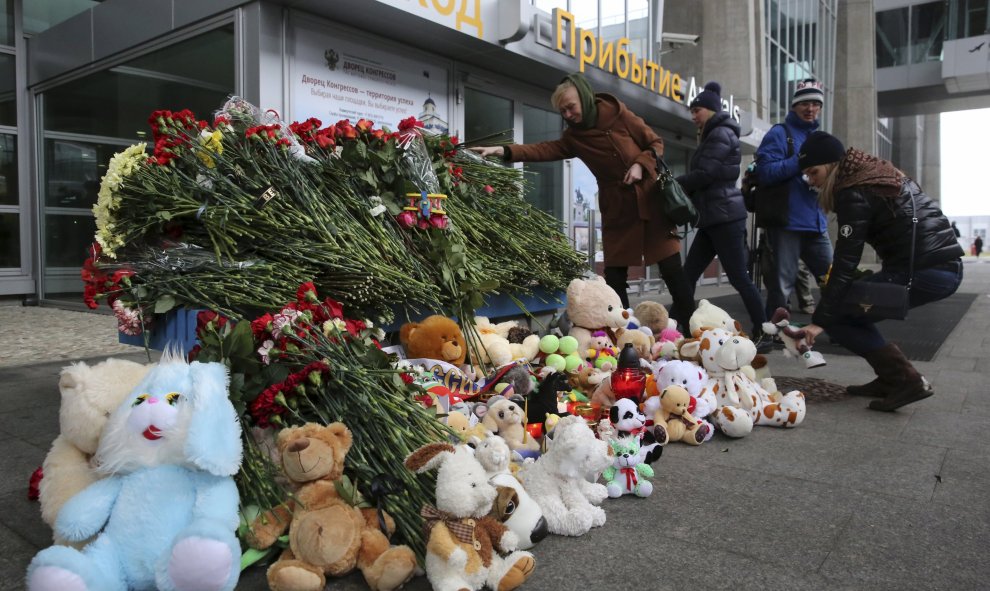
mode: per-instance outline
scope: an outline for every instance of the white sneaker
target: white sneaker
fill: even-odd
[[[802,355],[802,356],[806,369],[811,369],[827,365],[827,363],[821,353],[816,351],[808,351]]]

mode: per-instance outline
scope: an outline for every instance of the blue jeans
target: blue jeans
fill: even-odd
[[[752,324],[754,335],[762,330],[762,324],[766,319],[760,294],[747,270],[746,219],[715,225],[698,230],[686,258],[684,271],[691,288],[692,300],[697,281],[717,254],[730,283],[741,296]]]
[[[909,307],[913,308],[948,297],[957,291],[963,277],[962,262],[956,261],[956,271],[942,267],[925,269],[915,271],[909,294]],[[873,322],[851,317],[839,317],[825,329],[833,343],[840,344],[855,354],[863,356],[886,345],[886,341],[877,329]],[[908,271],[882,270],[864,279],[866,281],[887,282],[908,285]]]
[[[767,277],[767,291],[766,316],[771,317],[778,307],[787,308],[790,296],[794,289],[800,260],[804,261],[817,282],[827,274],[832,261],[832,247],[827,233],[794,231],[772,228],[766,230],[769,244],[774,254],[776,277]]]

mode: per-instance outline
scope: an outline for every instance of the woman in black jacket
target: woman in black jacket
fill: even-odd
[[[799,154],[799,164],[810,185],[819,189],[821,206],[827,212],[836,212],[838,232],[831,269],[810,325],[805,327],[811,344],[824,328],[831,339],[864,358],[876,372],[877,379],[867,385],[847,387],[849,394],[880,397],[868,405],[873,410],[890,411],[932,395],[932,388],[893,343],[887,343],[872,322],[840,313],[839,308],[854,277],[865,244],[870,244],[881,260],[881,270],[864,280],[909,285],[909,304],[911,308],[948,297],[956,291],[962,280],[962,251],[946,216],[916,184],[890,163],[855,149],[845,150],[839,140],[824,132],[816,132],[805,141]],[[909,270],[912,257],[912,226],[915,218],[912,277]]]
[[[736,185],[740,172],[741,153],[739,140],[740,126],[722,108],[719,83],[709,82],[689,106],[692,118],[700,132],[700,144],[691,159],[688,174],[679,176],[677,180],[689,194],[700,216],[697,233],[687,255],[684,270],[692,290],[692,299],[697,281],[717,254],[730,282],[742,298],[752,324],[752,336],[761,351],[771,343],[761,341],[765,311],[759,292],[747,271],[746,220],[747,215],[741,191]]]

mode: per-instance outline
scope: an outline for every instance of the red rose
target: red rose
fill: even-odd
[[[251,327],[255,340],[262,341],[265,336],[270,332],[270,325],[273,319],[271,313],[267,313],[251,322]]]
[[[361,132],[369,132],[373,129],[374,125],[373,121],[361,118],[356,124],[355,127]]]
[[[398,129],[403,132],[409,130],[419,127],[420,128],[425,127],[422,121],[417,120],[414,116],[411,116],[399,122]]]

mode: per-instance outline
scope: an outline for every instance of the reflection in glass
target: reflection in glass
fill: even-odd
[[[47,212],[45,218],[45,267],[80,267],[82,262],[86,257],[86,248],[92,243],[95,232],[95,219],[92,215],[80,214],[64,214]]]
[[[767,65],[769,72],[767,99],[768,117],[771,121],[781,121],[790,109],[789,100],[797,82],[808,77],[815,77],[824,83],[827,98],[831,91],[833,76],[829,62],[819,63],[815,56],[832,56],[830,49],[834,43],[837,0],[765,0]],[[822,118],[829,118],[829,112],[825,111]]]
[[[25,0],[23,6],[24,33],[35,34],[40,33],[100,3],[94,0]],[[8,4],[14,4],[10,0],[6,0]]]
[[[0,0],[0,45],[5,45],[12,46],[15,44],[14,31],[14,0]],[[24,4],[31,4],[34,2],[27,2]]]
[[[512,100],[466,87],[464,107],[465,129],[464,141],[472,141],[502,132],[510,132],[509,137],[504,139],[511,140],[511,131],[513,127],[513,109]]]
[[[79,141],[55,140],[47,139],[45,143],[45,206],[52,207],[90,209],[96,202],[101,179],[106,171],[106,166],[113,154],[124,149],[125,145],[115,145],[101,144]]]
[[[908,18],[909,11],[907,7],[893,10],[881,11],[876,13],[876,67],[889,67],[907,64]]]
[[[944,2],[930,2],[926,4],[911,6],[911,27],[912,63],[922,63],[932,61],[941,61],[942,47],[945,38],[947,17]]]
[[[527,173],[527,184],[525,193],[526,201],[562,220],[563,170],[563,161],[543,162],[526,163],[523,168]],[[560,139],[562,120],[558,113],[542,109],[524,105],[523,110],[524,127],[523,142],[527,144]]]
[[[18,184],[16,136],[7,134],[0,134],[0,205],[18,205]]]
[[[18,268],[21,266],[20,259],[20,239],[19,216],[17,213],[0,213],[0,268]]]
[[[15,56],[8,54],[0,54],[0,125],[16,127],[17,125],[15,79]]]

